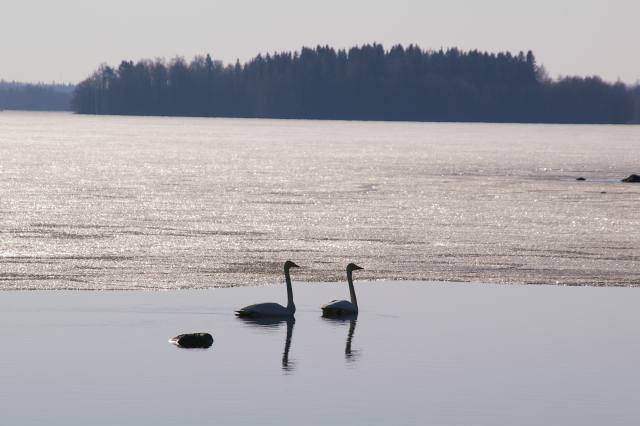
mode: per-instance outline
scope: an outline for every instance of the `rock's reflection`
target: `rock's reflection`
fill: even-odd
[[[342,324],[349,323],[349,328],[346,341],[345,348],[345,359],[349,362],[355,362],[360,354],[360,350],[352,350],[352,343],[357,323],[357,315],[350,315],[348,316],[338,316],[340,317],[325,316],[321,317],[326,321],[332,323],[338,326],[342,326]]]
[[[295,364],[289,360],[289,354],[295,321],[295,319],[269,318],[247,318],[239,317],[238,319],[251,326],[262,327],[268,329],[277,329],[284,323],[286,323],[286,336],[284,350],[282,356],[282,363],[281,363],[283,371],[288,372],[293,372],[295,369]]]

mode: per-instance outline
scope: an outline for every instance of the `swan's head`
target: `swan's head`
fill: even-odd
[[[351,272],[355,270],[360,270],[365,269],[353,263],[350,263],[347,267],[347,272]]]
[[[286,261],[284,265],[284,269],[287,270],[289,270],[291,268],[298,268],[299,266],[293,262],[291,261]]]

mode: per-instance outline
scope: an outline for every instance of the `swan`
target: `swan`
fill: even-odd
[[[324,316],[354,316],[358,314],[358,306],[352,278],[352,272],[355,270],[362,270],[363,268],[351,262],[346,269],[351,301],[341,300],[339,301],[335,300],[321,307]]]
[[[235,312],[238,317],[248,317],[253,318],[268,317],[289,318],[293,318],[296,309],[293,301],[292,286],[289,272],[290,268],[296,268],[300,267],[290,260],[284,263],[284,269],[287,292],[287,306],[285,307],[276,303],[263,303],[251,305],[240,309]]]

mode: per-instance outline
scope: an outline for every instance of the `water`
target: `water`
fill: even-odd
[[[0,340],[3,348],[0,360],[0,408],[4,425],[191,425],[214,424],[232,425],[335,424],[370,425],[562,425],[566,426],[635,425],[640,415],[640,371],[637,367],[640,351],[638,331],[640,294],[636,288],[615,288],[408,283],[356,283],[361,310],[346,353],[351,324],[321,319],[319,305],[332,299],[349,295],[345,284],[293,284],[298,309],[287,348],[287,323],[264,327],[235,319],[231,311],[252,302],[286,300],[284,286],[272,286],[165,292],[5,292],[0,299]],[[216,340],[209,350],[181,350],[166,341],[181,332],[210,331]]]
[[[631,285],[640,283],[640,215],[640,185],[621,184],[618,180],[640,168],[640,126],[590,126],[390,123],[76,116],[70,114],[1,112],[0,117],[0,286],[5,289],[104,289],[197,288],[274,282],[280,278],[282,262],[289,258],[306,267],[297,272],[297,279],[331,281],[342,279],[344,266],[352,260],[364,266],[363,278],[520,283]],[[577,176],[585,176],[588,182],[575,182]]]

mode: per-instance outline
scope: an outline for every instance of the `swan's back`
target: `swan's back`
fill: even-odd
[[[294,312],[291,312],[281,305],[276,303],[261,303],[248,306],[236,311],[236,315],[240,317],[285,317],[292,316]]]
[[[357,313],[357,309],[350,301],[342,300],[335,300],[321,307],[324,314],[339,315],[348,314],[352,314]]]

